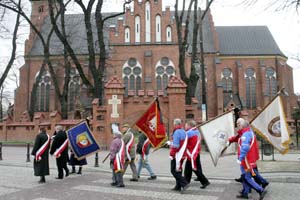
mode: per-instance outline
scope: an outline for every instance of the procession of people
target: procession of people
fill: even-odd
[[[204,189],[211,184],[205,175],[204,176],[200,159],[201,145],[201,134],[195,120],[187,120],[184,125],[181,119],[178,118],[173,120],[173,130],[169,141],[165,142],[165,145],[169,145],[170,172],[175,179],[175,186],[169,189],[185,194],[190,186],[191,179],[193,171],[201,185],[199,189]],[[132,177],[130,181],[138,182],[142,168],[146,168],[150,176],[147,180],[156,180],[157,176],[153,171],[148,159],[151,144],[148,137],[144,133],[140,132],[137,145],[135,143],[135,137],[129,124],[125,123],[121,125],[121,131],[117,130],[113,130],[113,139],[110,145],[110,150],[109,154],[110,162],[110,167],[112,170],[112,179],[111,186],[122,188],[126,185],[123,180],[123,176],[129,164],[132,171]],[[58,174],[57,179],[62,179],[72,173],[75,173],[75,165],[79,165],[79,170],[77,174],[82,174],[82,166],[87,164],[85,158],[78,160],[71,149],[70,160],[68,153],[68,140],[66,132],[62,126],[59,125],[55,127],[55,132],[51,138],[47,133],[44,127],[40,127],[40,132],[36,138],[32,153],[34,157],[34,175],[40,177],[39,183],[46,183],[45,176],[49,176],[49,153],[55,157],[57,166]],[[238,143],[238,156],[237,163],[240,165],[242,189],[235,198],[247,199],[252,188],[259,194],[259,199],[262,200],[267,192],[266,188],[270,183],[260,175],[257,168],[256,162],[259,158],[259,151],[255,134],[249,125],[249,122],[242,118],[236,119],[237,130],[237,134],[227,139],[229,144],[236,142]],[[73,167],[70,174],[67,163]],[[136,167],[135,160],[138,161]],[[138,155],[136,160],[136,154]]]

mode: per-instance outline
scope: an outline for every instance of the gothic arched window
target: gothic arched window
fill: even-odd
[[[252,109],[256,108],[256,77],[254,69],[250,68],[247,68],[245,73],[246,89],[246,106],[248,109]]]
[[[135,19],[135,41],[136,43],[140,43],[140,23],[141,21],[140,16],[136,16]]]
[[[172,28],[169,26],[167,26],[166,31],[166,41],[168,42],[172,42]]]
[[[228,106],[228,104],[233,97],[232,94],[232,83],[233,78],[231,69],[227,68],[224,68],[221,74],[221,79],[223,90],[223,106],[224,108]]]
[[[202,85],[203,84],[202,79],[202,69],[200,63],[195,63],[194,66],[195,66],[196,74],[197,74],[199,78],[196,86],[195,92],[195,96],[197,99],[199,103],[198,104],[198,109],[201,109],[202,101],[203,88]],[[206,86],[207,84],[207,68],[208,67],[204,66],[204,70],[205,80]]]
[[[277,92],[277,88],[276,73],[272,67],[268,67],[266,70],[266,76],[265,74],[266,80],[266,95],[272,97],[274,97],[275,96]]]
[[[48,71],[45,71],[42,76],[37,88],[36,94],[36,98],[35,111],[40,112],[47,112],[49,111],[50,99],[50,85],[51,87],[50,75]],[[37,78],[38,74],[36,77]]]
[[[134,91],[135,96],[139,90],[141,90],[142,76],[142,67],[138,61],[134,58],[131,58],[124,64],[123,69],[123,79],[125,86],[125,94],[128,95],[128,90]]]
[[[150,43],[151,41],[151,11],[150,7],[151,9],[150,2],[148,1],[146,1],[145,6],[145,41],[146,43]]]
[[[175,68],[173,62],[169,59],[170,58],[164,57],[157,63],[156,68],[156,80],[157,90],[163,90],[164,92],[164,94],[166,94],[166,90],[168,82],[170,77],[175,75]]]
[[[223,92],[232,92],[232,84],[233,78],[231,70],[229,68],[225,68],[224,70],[223,68],[222,76],[221,74],[222,80]]]
[[[130,43],[130,31],[129,27],[126,27],[124,32],[125,36],[125,43]]]
[[[70,78],[68,92],[69,92],[68,99],[68,111],[74,111],[74,106],[76,102],[76,98],[80,97],[79,96],[80,84],[80,77],[78,72],[77,69],[73,68],[72,68],[70,72]]]
[[[156,15],[156,42],[161,42],[161,16],[160,15]]]

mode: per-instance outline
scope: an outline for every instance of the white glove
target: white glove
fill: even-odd
[[[230,144],[229,140],[228,142],[227,140],[226,146],[228,147]]]
[[[241,165],[241,161],[239,160],[237,160],[237,162],[240,166]]]
[[[169,146],[173,143],[170,141],[168,141],[164,144],[167,144]]]
[[[173,157],[171,156],[168,157],[170,158],[168,159],[173,160]]]

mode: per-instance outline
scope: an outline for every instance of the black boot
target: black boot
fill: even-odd
[[[76,173],[75,166],[72,166],[72,170],[70,174],[72,174]]]
[[[80,166],[77,174],[82,174],[82,167]]]
[[[41,176],[39,182],[40,183],[45,183],[46,181],[45,180],[45,176]]]

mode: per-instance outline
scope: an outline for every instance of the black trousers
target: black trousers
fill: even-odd
[[[190,162],[187,158],[184,171],[184,175],[185,179],[189,182],[191,181],[192,173],[193,172],[194,172],[202,185],[204,185],[208,183],[209,182],[207,178],[205,176],[202,171],[202,168],[200,160],[200,156],[198,153],[198,156],[196,158],[196,164],[197,168],[198,169],[194,170],[192,168],[191,160]]]
[[[186,186],[188,183],[182,175],[182,172],[180,171],[176,171],[176,160],[174,159],[172,160],[171,161],[171,172],[173,176],[176,180],[176,189],[181,189],[181,188]]]
[[[59,158],[57,158],[56,161],[58,172],[58,178],[62,179],[64,175],[63,171],[64,169],[66,173],[70,171],[69,170],[67,166],[67,161],[63,160]]]

